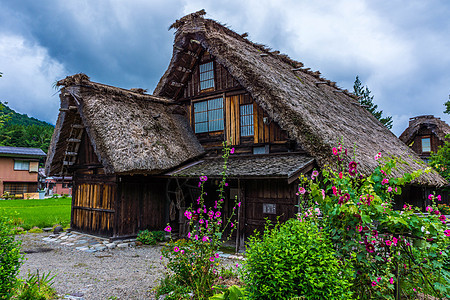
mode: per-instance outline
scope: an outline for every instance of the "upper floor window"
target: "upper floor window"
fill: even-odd
[[[206,132],[219,131],[224,129],[223,106],[223,100],[224,99],[220,98],[213,99],[194,103],[194,121],[195,133],[202,133]]]
[[[28,172],[29,168],[29,161],[15,160],[14,163],[14,170],[27,170]]]
[[[214,88],[214,66],[212,61],[207,63],[201,64],[199,65],[200,81],[200,90],[205,90],[209,89]]]
[[[245,105],[241,105],[240,108],[240,135],[243,136],[253,136],[254,132],[253,113],[253,104],[247,104]]]
[[[425,137],[427,138],[422,138],[421,142],[422,144],[422,153],[427,152],[431,152],[431,141],[429,137]]]

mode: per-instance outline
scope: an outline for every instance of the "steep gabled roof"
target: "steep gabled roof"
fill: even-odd
[[[58,85],[63,86],[60,96],[61,100],[61,107],[58,119],[49,149],[48,159],[46,165],[46,173],[52,175],[58,175],[63,166],[63,160],[70,131],[75,119],[80,118],[94,151],[105,170],[107,174],[154,174],[162,172],[203,154],[204,150],[198,142],[183,115],[185,111],[171,100],[144,94],[139,90],[127,90],[92,82],[83,74],[78,74],[59,81]]]
[[[39,148],[16,147],[7,146],[0,146],[0,156],[20,157],[29,158],[38,158],[45,157],[46,155],[44,151]]]
[[[335,83],[321,77],[319,72],[312,72],[301,63],[293,60],[277,51],[270,51],[263,46],[251,42],[242,35],[238,34],[215,21],[203,18],[204,10],[178,19],[171,27],[176,29],[172,59],[167,70],[154,91],[154,95],[172,98],[176,98],[187,81],[202,51],[207,51],[250,93],[253,98],[269,115],[276,122],[313,157],[321,167],[327,164],[333,164],[335,160],[332,156],[332,149],[341,138],[348,148],[356,147],[356,160],[360,162],[360,172],[369,173],[378,165],[373,156],[380,151],[384,155],[400,156],[406,163],[396,175],[422,168],[419,157],[385,127],[364,108],[360,106],[354,95],[337,87]],[[445,180],[433,170],[419,179],[419,183],[436,186],[446,184]]]
[[[445,141],[445,136],[450,133],[450,126],[439,118],[437,118],[432,115],[425,115],[421,116],[410,118],[409,125],[405,130],[399,137],[406,145],[410,145],[413,141],[415,136],[419,133],[419,130],[424,129],[430,130],[441,142]]]

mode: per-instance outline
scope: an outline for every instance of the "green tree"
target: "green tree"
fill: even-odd
[[[391,129],[393,124],[392,116],[383,117],[383,110],[377,111],[378,105],[374,104],[373,100],[374,96],[370,96],[371,92],[366,85],[364,88],[357,75],[353,86],[354,90],[353,93],[360,98],[358,100],[362,106],[363,106],[377,118],[383,125],[389,129]]]
[[[428,162],[430,166],[431,166],[439,172],[441,176],[442,176],[448,181],[450,181],[450,144],[449,139],[450,141],[450,135],[447,135],[444,145],[440,146],[436,153],[432,153],[430,158]],[[446,109],[443,113],[450,114],[450,100],[449,100],[444,103]],[[449,190],[446,187],[445,190]],[[450,99],[450,94],[448,98]]]

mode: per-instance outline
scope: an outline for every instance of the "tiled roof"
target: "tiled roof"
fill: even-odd
[[[314,160],[312,157],[302,154],[285,154],[281,155],[276,155],[230,156],[227,165],[227,176],[232,178],[235,177],[259,177],[284,178],[288,179],[296,175],[305,168],[312,164]],[[212,177],[220,177],[223,170],[223,158],[217,158],[215,159],[205,159],[180,168],[167,174],[165,175],[176,176],[197,177],[203,174]]]
[[[0,156],[15,156],[38,157],[45,157],[46,153],[42,150],[40,148],[36,148],[16,147],[4,146],[0,146]]]

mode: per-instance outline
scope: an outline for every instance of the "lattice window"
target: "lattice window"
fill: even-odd
[[[214,87],[214,66],[212,61],[207,63],[199,65],[200,81],[200,88],[203,92],[203,90],[213,89]]]
[[[245,105],[241,105],[240,108],[240,135],[243,136],[253,136],[254,134],[253,112],[253,106],[252,104],[249,104]]]
[[[427,138],[422,138],[421,142],[422,144],[422,150],[423,154],[425,152],[431,152],[431,140],[428,136]]]
[[[195,133],[211,132],[215,131],[219,131],[224,129],[223,109],[223,98],[217,98],[209,100],[195,103],[194,104]]]
[[[7,192],[12,195],[36,192],[37,188],[37,183],[4,183],[4,192]]]

